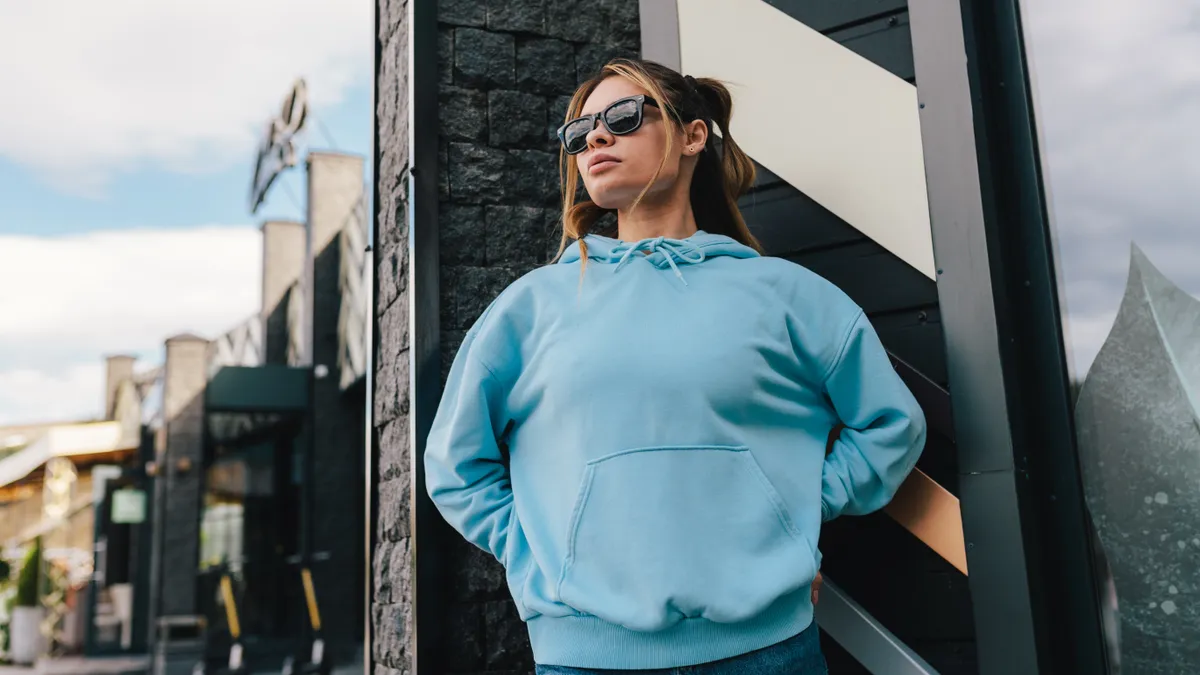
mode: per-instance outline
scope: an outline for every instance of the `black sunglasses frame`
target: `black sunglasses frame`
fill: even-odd
[[[567,128],[582,121],[590,121],[588,128],[588,133],[594,130],[597,120],[603,124],[607,131],[615,136],[628,135],[638,130],[644,122],[644,106],[649,105],[662,109],[655,99],[644,94],[640,94],[615,100],[599,112],[581,116],[568,121],[557,130],[557,135],[564,150],[569,156],[581,153],[587,149],[587,143],[580,149],[572,152],[567,145],[565,134]],[[617,106],[634,100],[637,104],[637,121],[631,129],[619,132],[613,130],[606,117],[607,113]]]

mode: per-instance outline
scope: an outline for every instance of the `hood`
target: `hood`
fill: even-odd
[[[760,256],[755,250],[725,235],[713,234],[700,230],[685,239],[658,237],[629,242],[590,233],[584,237],[587,247],[588,260],[604,263],[616,263],[617,271],[637,255],[645,254],[643,258],[659,269],[670,268],[682,282],[687,285],[678,265],[695,265],[716,257],[750,258]],[[558,263],[563,264],[578,262],[581,258],[579,242],[575,241],[565,250]]]

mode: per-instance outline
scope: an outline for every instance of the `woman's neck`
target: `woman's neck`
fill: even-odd
[[[618,238],[623,241],[632,242],[650,238],[661,237],[676,239],[684,239],[696,233],[698,229],[689,197],[686,193],[681,198],[671,199],[664,203],[656,203],[647,196],[632,213],[625,210],[618,210]]]

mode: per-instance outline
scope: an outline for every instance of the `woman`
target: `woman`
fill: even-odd
[[[506,569],[508,586],[529,633],[538,673],[650,672],[733,673],[826,673],[813,618],[813,584],[821,561],[817,546],[821,523],[843,514],[863,514],[884,506],[915,463],[926,437],[923,413],[895,372],[863,311],[833,285],[794,263],[761,255],[735,204],[753,182],[753,164],[728,134],[732,103],[728,90],[716,80],[686,78],[651,61],[613,60],[575,93],[562,129],[564,233],[557,261],[515,281],[491,304],[467,334],[453,364],[426,446],[426,487],[442,515],[468,540],[495,556]],[[616,213],[615,232],[593,232],[605,213]],[[576,201],[579,175],[591,201]],[[827,457],[826,447],[835,428],[842,428]]]

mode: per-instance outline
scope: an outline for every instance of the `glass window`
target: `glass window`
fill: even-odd
[[[206,471],[204,501],[200,537],[200,585],[203,604],[213,625],[224,625],[224,612],[219,583],[221,575],[229,574],[234,585],[240,622],[245,634],[258,636],[279,635],[296,622],[288,619],[289,605],[285,598],[296,595],[292,586],[298,586],[298,571],[288,564],[287,557],[294,553],[299,526],[293,485],[284,490],[279,483],[281,477],[291,478],[292,443],[281,442],[219,452]]]
[[[1075,403],[1075,420],[1086,499],[1106,577],[1104,603],[1111,647],[1124,673],[1200,673],[1200,306],[1200,202],[1196,197],[1200,176],[1200,15],[1195,4],[1168,0],[1138,2],[1061,0],[1023,3],[1025,30],[1037,82],[1043,158],[1052,199],[1059,279]]]

